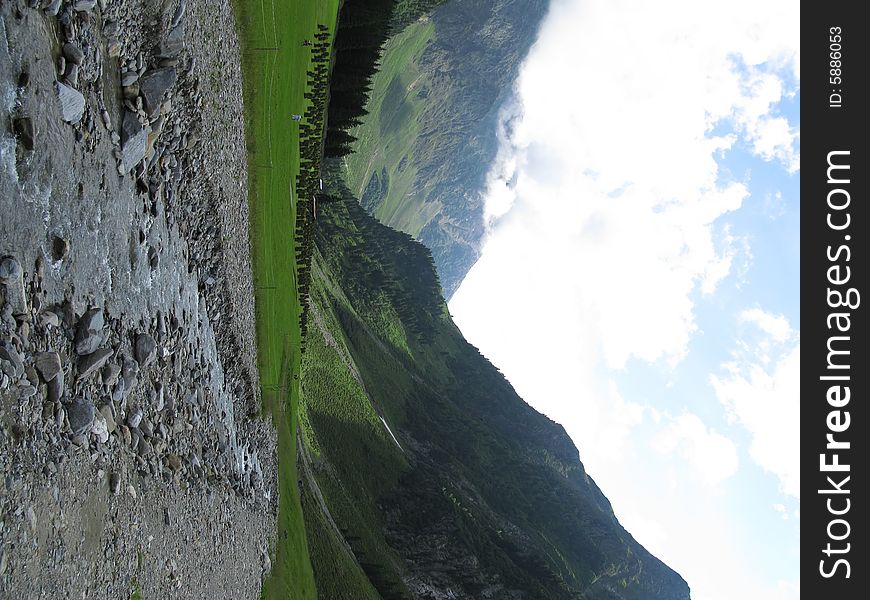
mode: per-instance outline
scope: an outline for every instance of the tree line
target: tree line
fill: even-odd
[[[301,335],[301,353],[305,350],[311,279],[311,263],[314,243],[315,197],[320,191],[321,171],[320,167],[324,149],[324,132],[329,93],[329,74],[331,58],[331,43],[329,30],[325,25],[319,24],[314,43],[311,45],[313,69],[307,72],[308,90],[303,96],[310,101],[299,127],[299,146],[300,164],[296,182],[297,201],[295,231],[295,240],[297,275],[297,288],[301,309],[299,320]]]
[[[356,139],[349,131],[359,125],[367,114],[365,107],[372,89],[372,78],[377,71],[384,44],[389,37],[446,0],[346,0],[342,6],[336,30],[334,60],[330,85],[325,152],[326,157],[339,157],[349,154]]]

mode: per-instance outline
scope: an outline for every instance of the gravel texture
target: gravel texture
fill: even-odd
[[[129,598],[138,590],[143,598],[258,598],[274,537],[277,504],[275,432],[260,412],[250,260],[240,60],[232,12],[227,0],[5,0],[0,7],[0,467],[0,597]]]

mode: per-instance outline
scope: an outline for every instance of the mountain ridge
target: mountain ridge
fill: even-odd
[[[381,63],[381,70],[373,79],[366,121],[353,132],[355,155],[346,159],[348,184],[369,212],[386,224],[410,234],[430,248],[448,300],[473,264],[477,261],[484,232],[482,191],[487,173],[497,151],[496,129],[499,110],[512,92],[519,67],[534,39],[549,2],[545,0],[518,2],[507,0],[453,0],[433,10],[430,16],[418,20],[388,41]]]
[[[303,368],[302,437],[310,454],[317,486],[363,573],[381,598],[517,598],[611,600],[689,600],[689,589],[681,577],[644,549],[618,522],[609,502],[582,465],[578,451],[563,428],[522,401],[502,374],[464,340],[448,315],[429,252],[420,243],[375,221],[352,199],[327,204],[318,218],[312,299],[318,327],[312,328]],[[327,568],[314,560],[315,576]],[[324,542],[309,537],[309,547]],[[416,280],[400,274],[414,272]]]

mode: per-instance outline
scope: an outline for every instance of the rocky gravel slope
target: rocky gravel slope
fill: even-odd
[[[103,598],[247,598],[259,597],[262,577],[268,569],[277,506],[275,432],[260,414],[248,232],[246,174],[239,48],[228,0],[5,0],[0,7],[0,455],[0,597]]]

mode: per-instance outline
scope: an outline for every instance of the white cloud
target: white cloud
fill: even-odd
[[[674,417],[667,407],[649,408],[647,399],[620,393],[614,381],[637,361],[655,366],[669,380],[699,334],[697,303],[708,300],[727,282],[744,283],[753,258],[747,238],[734,235],[719,218],[740,209],[749,192],[747,180],[735,179],[716,162],[736,145],[789,171],[799,168],[799,130],[776,110],[782,100],[794,94],[799,74],[799,11],[791,1],[704,3],[682,0],[663,3],[598,0],[555,0],[518,79],[516,104],[505,107],[499,152],[485,191],[489,234],[481,256],[449,305],[464,335],[504,372],[524,399],[563,425],[579,447],[583,461],[632,532],[689,580],[695,600],[746,596],[746,581],[752,581],[758,599],[775,597],[776,579],[748,561],[727,520],[712,519],[708,500],[726,494],[739,464],[733,442],[699,418],[711,413],[693,409]],[[797,334],[782,341],[781,322],[748,312],[745,327],[768,327],[768,363],[750,352],[754,364],[778,381],[779,353]],[[723,394],[741,376],[756,384],[742,362],[721,377]],[[753,444],[752,459],[776,463],[763,434]],[[760,420],[736,399],[731,413],[736,422]],[[693,551],[699,537],[717,548],[717,561]],[[727,581],[726,572],[743,572],[742,581]],[[721,412],[715,398],[705,399]]]
[[[789,516],[787,508],[784,504],[780,503],[775,503],[773,506],[774,510],[781,515],[782,520],[788,520]]]
[[[671,419],[668,426],[660,430],[653,441],[653,448],[667,456],[677,453],[690,465],[700,479],[709,485],[715,485],[735,474],[738,467],[738,456],[736,447],[730,439],[719,433],[708,428],[697,415],[687,413]]]
[[[784,317],[772,315],[758,309],[741,313],[741,318],[758,326],[767,335],[754,345],[744,344],[743,349],[735,354],[735,359],[722,365],[723,376],[711,375],[710,380],[717,396],[733,420],[742,425],[751,434],[750,455],[757,464],[778,478],[782,492],[797,499],[800,495],[799,429],[800,421],[800,341],[786,342],[798,336]],[[769,354],[772,349],[778,351],[775,359],[771,360]]]
[[[740,321],[751,323],[755,325],[771,338],[771,341],[778,343],[783,343],[792,337],[793,333],[791,326],[786,317],[780,314],[775,314],[767,312],[759,308],[755,308],[745,310],[739,314]]]

